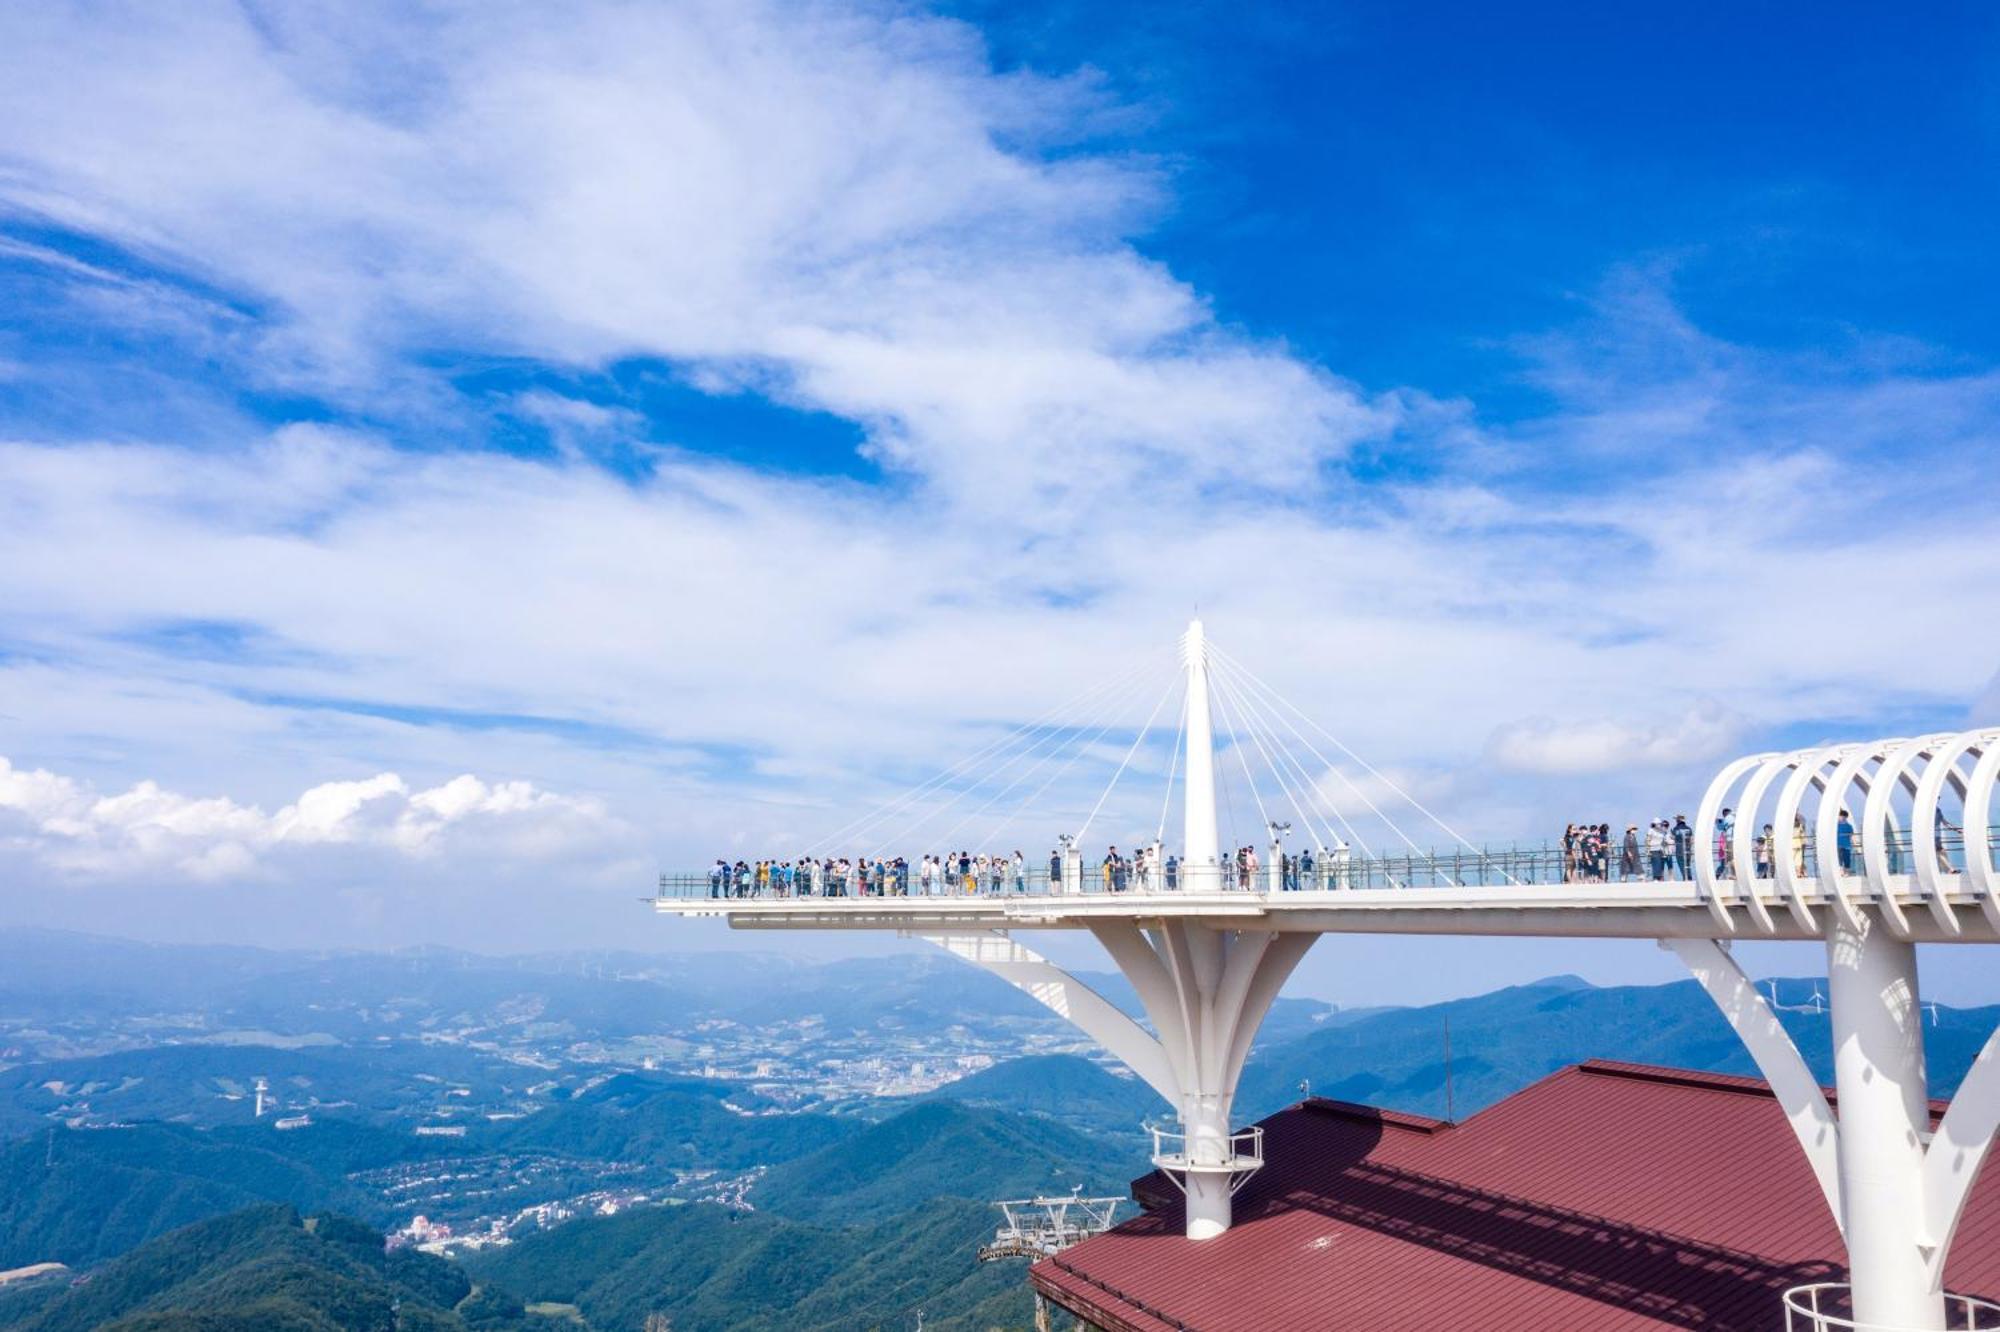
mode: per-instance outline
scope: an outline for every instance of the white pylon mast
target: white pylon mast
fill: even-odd
[[[1201,620],[1192,620],[1182,640],[1182,655],[1187,674],[1187,718],[1185,730],[1185,811],[1183,861],[1185,881],[1190,888],[1211,889],[1220,886],[1219,849],[1215,795],[1214,760],[1205,638]]]

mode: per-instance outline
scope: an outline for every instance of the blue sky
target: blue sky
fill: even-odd
[[[1638,261],[1671,265],[1677,299],[1702,329],[1762,346],[1847,351],[1857,331],[1919,338],[1943,357],[1992,358],[1998,332],[1992,303],[1965,298],[1997,279],[1990,229],[2000,30],[1989,6],[1941,5],[1918,24],[1869,6],[1703,5],[1660,7],[1469,3],[1163,7],[966,5],[957,11],[986,26],[1000,63],[1089,63],[1150,115],[1132,139],[1170,164],[1178,188],[1167,218],[1139,244],[1211,296],[1222,319],[1281,332],[1294,346],[1373,385],[1419,384],[1438,394],[1474,396],[1487,420],[1529,417],[1551,405],[1521,388],[1516,338],[1569,321],[1609,270]]]
[[[0,18],[0,863],[10,871],[4,918],[289,942],[629,943],[633,895],[659,866],[798,846],[1173,636],[1197,604],[1220,641],[1478,841],[1536,837],[1570,817],[1640,818],[1692,805],[1709,771],[1751,749],[1990,723],[2000,714],[1996,211],[2000,22],[1982,6],[1935,7],[1920,25],[1848,6],[965,5],[596,4],[554,21],[526,7],[36,6]],[[1480,947],[1445,972],[1387,944],[1305,976],[1327,994],[1471,988],[1546,972],[1665,975],[1644,950]],[[1120,752],[1108,743],[1039,816],[1051,837]],[[1136,791],[1106,815],[1125,841],[1148,820]]]

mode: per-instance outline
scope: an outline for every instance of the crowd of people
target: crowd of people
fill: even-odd
[[[1637,824],[1628,825],[1621,836],[1615,838],[1609,823],[1572,823],[1566,826],[1560,845],[1562,882],[1570,883],[1594,883],[1642,880],[1686,880],[1692,877],[1695,833],[1685,815],[1652,819],[1642,834]]]
[[[716,898],[819,896],[909,896],[913,890],[922,894],[1027,892],[1032,872],[1023,853],[1017,849],[1011,856],[960,851],[949,855],[924,855],[915,867],[902,856],[802,857],[795,860],[715,861],[708,871],[709,896]],[[1051,874],[1059,874],[1059,860],[1051,858]]]
[[[777,897],[928,896],[1098,890],[1111,893],[1210,888],[1294,891],[1350,886],[1350,875],[1365,869],[1352,863],[1347,846],[1274,853],[1275,867],[1251,845],[1239,846],[1215,867],[1197,874],[1156,842],[1127,854],[1113,844],[1091,870],[1073,858],[1066,876],[1062,849],[1049,852],[1046,862],[1031,862],[1018,848],[1009,855],[967,851],[923,855],[915,865],[901,856],[803,857],[791,860],[716,860],[708,872],[708,893],[714,898]],[[1695,829],[1685,814],[1652,819],[1643,830],[1635,823],[1616,836],[1608,822],[1567,824],[1560,843],[1561,880],[1566,883],[1692,880],[1697,852]],[[1768,822],[1752,840],[1753,876],[1767,880],[1787,855],[1794,874],[1811,874],[1817,861],[1805,817],[1797,815],[1787,836],[1776,833]],[[1721,810],[1708,852],[1718,878],[1735,878],[1736,850],[1733,810]],[[1849,810],[1841,809],[1836,823],[1835,850],[1841,873],[1856,873],[1860,845]],[[1941,869],[1952,872],[1946,834],[1958,831],[1940,817],[1936,851]],[[1901,872],[1902,853],[1893,837],[1884,839],[1891,873]],[[1520,852],[1504,853],[1497,863],[1519,865]]]
[[[710,898],[989,895],[1048,891],[1051,885],[1068,885],[1081,892],[1087,883],[1106,892],[1174,890],[1211,886],[1193,880],[1180,858],[1155,843],[1127,854],[1112,844],[1092,869],[1077,860],[1066,880],[1061,849],[1050,851],[1046,863],[1029,861],[1019,849],[1008,855],[966,851],[921,857],[914,866],[902,856],[804,857],[788,860],[715,860],[706,874]],[[1310,849],[1280,856],[1277,886],[1288,891],[1330,886],[1347,871],[1348,853],[1344,845],[1317,855]],[[1265,861],[1251,845],[1238,848],[1207,875],[1219,888],[1269,888]]]
[[[1642,880],[1692,880],[1697,836],[1685,814],[1653,819],[1642,834],[1637,825],[1628,825],[1621,838],[1614,839],[1609,824],[1568,824],[1561,841],[1562,881],[1583,883]],[[1751,840],[1753,878],[1772,879],[1787,856],[1792,873],[1802,877],[1815,873],[1819,864],[1813,835],[1803,814],[1794,814],[1789,834],[1780,834],[1767,822]],[[1735,878],[1736,858],[1734,810],[1724,807],[1716,819],[1713,844],[1709,849],[1717,878]],[[1834,842],[1835,860],[1842,874],[1858,873],[1860,844],[1850,810],[1838,810]],[[1941,816],[1937,819],[1935,852],[1940,870],[1953,873],[1949,840],[1958,828]],[[1902,873],[1903,847],[1895,836],[1882,839],[1889,873]]]

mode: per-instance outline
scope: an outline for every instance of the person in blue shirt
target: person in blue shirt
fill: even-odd
[[[1840,812],[1836,836],[1836,841],[1839,867],[1843,873],[1851,873],[1853,869],[1854,829],[1847,809],[1843,808]]]

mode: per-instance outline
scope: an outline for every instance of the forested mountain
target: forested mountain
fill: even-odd
[[[1094,1134],[1131,1134],[1142,1121],[1169,1113],[1168,1106],[1151,1087],[1134,1077],[1117,1075],[1091,1060],[1075,1055],[1040,1055],[1012,1059],[949,1084],[928,1095],[927,1099],[954,1101],[1045,1117]]]
[[[600,1332],[640,1332],[647,1313],[666,1312],[676,1329],[748,1332],[909,1326],[913,1309],[923,1308],[927,1329],[1025,1328],[1030,1313],[1019,1263],[981,1267],[973,1257],[999,1221],[993,1200],[1045,1193],[1120,1193],[1147,1166],[1136,1135],[1092,1138],[1052,1121],[943,1099],[916,1106],[809,1155],[773,1167],[750,1194],[759,1210],[743,1214],[705,1206],[660,1209],[576,1222],[471,1260],[471,1266],[534,1299],[574,1304]]]
[[[71,1286],[19,1325],[19,1332],[526,1332],[555,1332],[557,1321],[526,1314],[519,1300],[494,1287],[477,1289],[464,1271],[448,1261],[409,1250],[385,1252],[383,1236],[358,1222],[325,1214],[303,1220],[294,1208],[265,1205],[230,1213],[161,1236],[96,1270],[89,1281]]]
[[[368,1202],[335,1171],[327,1172],[264,1148],[178,1125],[148,1124],[122,1130],[77,1131],[56,1128],[0,1145],[0,1269],[53,1260],[80,1267],[111,1257],[178,1226],[261,1201],[281,1201],[306,1210],[340,1205],[354,1211]]]
[[[476,1141],[497,1150],[552,1152],[572,1156],[647,1162],[654,1165],[735,1169],[790,1160],[838,1141],[859,1130],[858,1123],[825,1115],[762,1113],[755,1094],[726,1082],[626,1072],[531,1116],[482,1130]]]
[[[936,1101],[917,1106],[837,1144],[772,1169],[751,1194],[759,1208],[800,1220],[834,1223],[880,1220],[942,1195],[983,1201],[1084,1189],[1089,1193],[1122,1192],[1128,1181],[1147,1170],[1146,1153],[1136,1133],[1106,1138],[1088,1137],[1061,1125],[997,1110]]]
[[[1032,1316],[1021,1262],[978,1264],[972,1258],[979,1244],[991,1238],[998,1214],[987,1204],[960,1198],[940,1198],[865,1226],[812,1225],[764,1213],[739,1213],[699,1206],[647,1210],[610,1218],[583,1220],[467,1261],[468,1270],[536,1300],[573,1304],[596,1332],[643,1332],[648,1314],[666,1313],[675,1332],[862,1332],[867,1329],[908,1329],[920,1308],[930,1332],[982,1332],[1028,1328]]]

